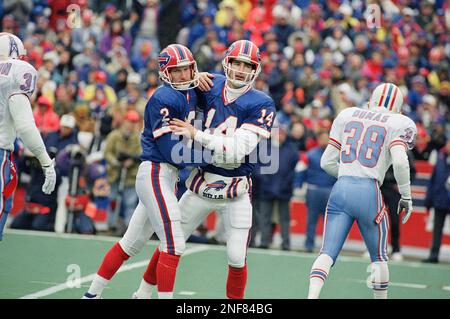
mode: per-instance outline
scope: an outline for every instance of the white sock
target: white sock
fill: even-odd
[[[96,274],[92,282],[88,291],[89,294],[94,295],[101,296],[102,292],[108,283],[110,281]]]
[[[158,290],[158,298],[161,299],[173,299],[173,292],[159,292]]]
[[[310,278],[310,284],[309,288],[308,299],[318,299],[322,288],[327,277],[329,273],[330,269],[333,264],[333,260],[330,256],[325,254],[322,254],[317,257],[311,269]]]
[[[151,299],[151,297],[153,290],[156,286],[148,283],[143,279],[142,278],[140,285],[140,286],[136,292],[137,297],[140,299]]]
[[[373,262],[371,265],[372,268],[371,277],[373,292],[374,299],[387,299],[388,292],[389,278],[389,272],[388,265],[386,261],[382,261],[380,262]]]

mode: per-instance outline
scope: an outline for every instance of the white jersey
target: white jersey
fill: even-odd
[[[37,77],[37,72],[33,66],[24,61],[16,59],[5,59],[0,61],[0,149],[13,150],[13,146],[16,136],[15,126],[9,110],[9,98],[15,94],[25,94],[30,98],[35,89]]]
[[[415,123],[409,118],[403,115],[385,112],[377,112],[359,108],[353,107],[344,110],[337,116],[333,123],[330,134],[329,144],[340,150],[340,159],[338,177],[345,176],[354,176],[372,178],[378,180],[380,185],[382,184],[387,170],[392,164],[392,160],[390,148],[396,145],[402,145],[407,150],[413,149],[417,130]]]

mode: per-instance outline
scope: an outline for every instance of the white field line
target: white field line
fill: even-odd
[[[66,283],[62,283],[46,289],[38,291],[34,293],[29,294],[22,297],[19,299],[35,299],[45,297],[64,290],[67,289],[73,288]],[[127,265],[122,266],[118,271],[118,273],[127,271],[132,270],[138,268],[147,266],[149,261],[145,260],[143,261],[137,262]],[[202,245],[204,246],[199,246],[187,249],[183,255],[184,256],[204,251],[209,250],[209,246]],[[79,282],[80,284],[92,281],[97,273],[94,273],[80,278]]]

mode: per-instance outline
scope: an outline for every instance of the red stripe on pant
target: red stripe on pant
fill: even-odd
[[[175,254],[175,245],[171,226],[171,222],[170,218],[165,199],[164,198],[160,183],[160,163],[152,163],[151,179],[154,195],[157,201],[164,228],[164,232],[166,237],[167,249],[170,254]]]
[[[201,176],[201,174],[199,171],[194,177],[190,186],[190,190],[193,192],[195,192],[195,186],[198,180]]]

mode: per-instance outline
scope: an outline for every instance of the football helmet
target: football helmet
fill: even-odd
[[[199,74],[196,63],[190,50],[186,47],[182,45],[178,44],[171,44],[161,51],[158,58],[159,66],[159,75],[162,80],[168,84],[173,88],[177,90],[186,90],[191,88],[195,88],[199,83]],[[191,66],[191,80],[183,82],[173,82],[170,73],[170,68],[182,67],[186,66]]]
[[[384,108],[388,111],[392,113],[401,113],[403,103],[404,99],[401,90],[395,85],[391,83],[382,83],[375,88],[370,98],[368,106],[369,110],[380,110],[380,108]]]
[[[15,59],[23,59],[26,55],[26,51],[22,42],[18,37],[10,33],[4,32],[0,32],[0,57],[7,57]]]
[[[227,51],[226,51],[224,59],[222,61],[222,65],[226,75],[227,79],[235,86],[240,87],[252,84],[258,76],[261,71],[261,61],[259,49],[255,44],[250,41],[246,40],[238,40],[231,44]],[[231,69],[231,64],[233,60],[243,61],[243,62],[251,64],[253,68],[251,72],[246,72],[238,71],[246,76],[244,80],[239,80],[235,78],[234,73],[235,71]]]

